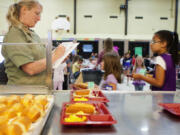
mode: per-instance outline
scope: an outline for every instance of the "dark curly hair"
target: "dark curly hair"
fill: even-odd
[[[178,50],[179,42],[178,34],[176,32],[172,32],[167,30],[161,30],[155,33],[155,35],[159,37],[160,40],[166,42],[167,44],[167,50],[172,56],[172,57],[174,64],[178,64],[180,60],[180,54],[178,54]]]

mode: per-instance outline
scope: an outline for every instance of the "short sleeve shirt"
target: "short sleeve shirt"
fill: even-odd
[[[80,71],[80,64],[77,63],[79,62],[75,62],[72,67],[72,72],[75,73],[79,71]]]
[[[109,74],[106,79],[107,80],[102,80],[100,84],[100,88],[104,90],[105,89],[105,85],[109,84],[110,83],[116,84],[117,86],[118,82],[114,75],[113,74]]]
[[[6,71],[8,78],[8,84],[14,84],[33,85],[45,85],[46,72],[45,71],[35,75],[31,76],[24,72],[21,68],[22,65],[39,60],[45,58],[46,54],[45,55],[46,49],[44,45],[7,45],[2,47],[2,53],[5,59],[5,65]],[[16,27],[11,27],[5,37],[4,40],[5,43],[40,43],[41,41],[39,37],[36,33],[32,31],[31,34],[28,34],[22,30]]]
[[[155,63],[159,65],[165,70],[166,70],[166,64],[164,60],[161,56],[157,56],[155,62]]]

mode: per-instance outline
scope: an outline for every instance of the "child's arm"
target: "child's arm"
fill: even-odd
[[[149,77],[141,75],[142,74],[134,74],[131,76],[135,79],[138,79],[143,80],[149,83],[154,86],[158,87],[162,87],[164,83],[165,77],[165,71],[160,65],[156,65],[156,77],[154,78]]]
[[[116,84],[112,83],[108,83],[108,85],[112,87],[112,90],[116,90]]]

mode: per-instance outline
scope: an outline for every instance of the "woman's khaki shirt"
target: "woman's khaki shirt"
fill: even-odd
[[[2,47],[2,53],[5,59],[5,65],[6,71],[8,78],[8,84],[12,84],[31,85],[45,85],[46,72],[44,71],[38,74],[31,76],[24,72],[21,68],[22,65],[39,60],[45,58],[45,55],[46,49],[44,45],[6,45]],[[36,32],[31,31],[31,34],[28,34],[21,29],[20,29],[16,27],[11,27],[9,30],[9,31],[5,37],[4,40],[5,43],[41,43],[39,36],[35,33]]]

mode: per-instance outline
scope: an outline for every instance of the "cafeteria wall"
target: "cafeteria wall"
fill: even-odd
[[[119,35],[117,36],[124,35],[125,19],[125,14],[124,10],[120,10],[120,5],[125,4],[125,0],[77,0],[77,35],[86,35],[87,38],[90,35],[101,35],[108,36],[113,38],[114,35]],[[128,35],[132,35],[131,37],[139,35],[152,35],[156,31],[162,29],[174,30],[175,8],[175,0],[129,0],[128,13]],[[43,6],[43,10],[41,20],[34,29],[39,34],[41,38],[47,38],[47,31],[51,28],[51,24],[54,19],[57,15],[65,15],[70,16],[71,28],[70,33],[63,32],[61,33],[54,33],[54,38],[62,37],[64,36],[69,37],[73,36],[74,24],[74,0],[39,0]],[[10,4],[11,4],[16,0],[0,0],[0,19],[1,17],[0,26],[0,35],[5,34],[8,29],[8,25],[6,20],[6,16],[7,10]],[[180,35],[180,17],[178,16],[178,32]],[[180,10],[178,12],[179,16],[180,16]],[[180,0],[179,1],[179,8],[180,6]],[[165,19],[159,19],[163,17]]]

